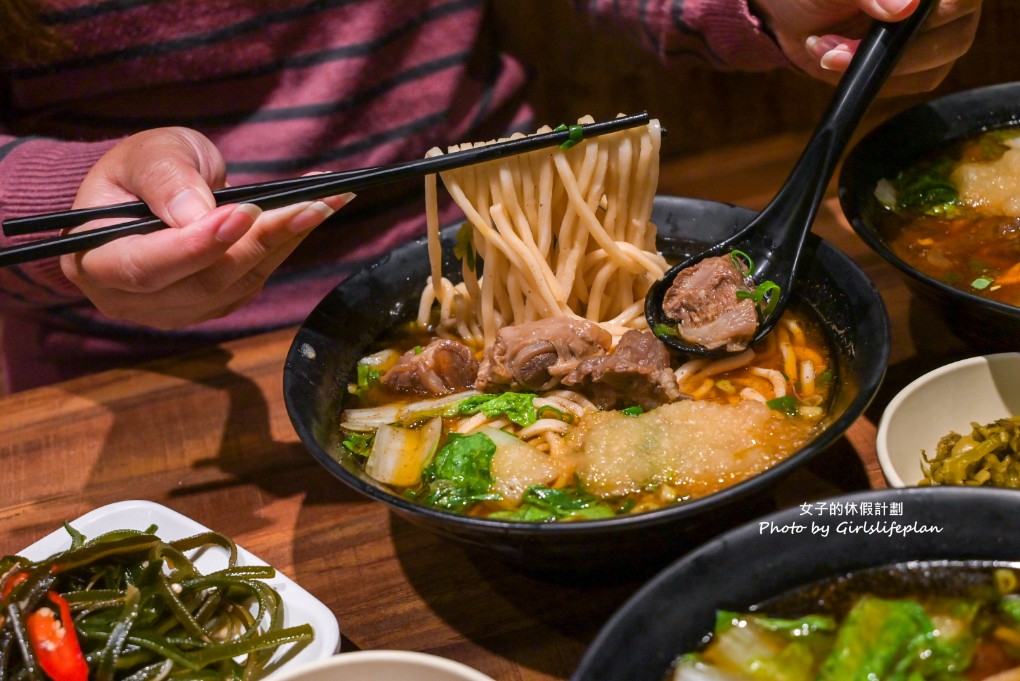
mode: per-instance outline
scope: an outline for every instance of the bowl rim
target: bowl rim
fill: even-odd
[[[358,650],[340,653],[302,665],[276,672],[264,681],[296,681],[308,674],[340,667],[350,667],[367,666],[369,671],[372,665],[379,662],[386,663],[396,663],[407,667],[408,672],[418,667],[452,673],[456,678],[466,681],[494,681],[491,677],[465,664],[452,659],[425,652],[392,649],[373,649],[371,650]]]
[[[974,366],[988,365],[996,361],[1011,361],[1020,362],[1020,352],[1002,352],[975,356],[955,361],[936,368],[916,378],[899,391],[890,401],[883,411],[876,434],[876,452],[882,472],[889,484],[894,488],[909,488],[917,486],[905,483],[897,470],[888,447],[888,437],[892,422],[901,406],[917,392],[934,381]]]
[[[866,163],[866,158],[879,153],[889,155],[889,138],[901,136],[900,128],[908,128],[915,122],[934,117],[944,124],[947,135],[939,140],[938,144],[910,151],[909,158],[900,159],[905,163],[959,140],[996,129],[1016,128],[1020,136],[1020,81],[980,87],[953,93],[911,106],[879,124],[863,136],[849,151],[841,167],[837,187],[840,206],[854,232],[871,248],[922,290],[927,288],[981,310],[1020,320],[1020,307],[982,297],[944,283],[916,269],[897,256],[862,215],[859,191],[851,191],[852,186],[862,190],[861,183],[855,176]],[[1006,107],[994,109],[977,107],[982,101],[1012,99]],[[869,191],[874,191],[875,178]]]
[[[284,397],[290,419],[306,449],[332,474],[360,493],[407,517],[428,519],[429,525],[440,528],[474,528],[509,536],[525,537],[567,535],[572,537],[625,532],[634,527],[645,529],[672,524],[679,518],[702,518],[710,511],[747,497],[782,478],[833,444],[867,408],[876,395],[885,375],[891,350],[891,324],[881,296],[875,284],[854,261],[832,244],[809,232],[807,246],[816,248],[815,258],[821,260],[828,271],[834,266],[845,270],[857,277],[861,294],[869,297],[882,338],[877,341],[874,371],[865,382],[855,385],[857,392],[841,414],[810,442],[792,455],[754,476],[706,496],[683,503],[652,510],[603,519],[542,523],[474,517],[435,509],[415,503],[370,483],[353,474],[321,448],[305,422],[300,419],[292,397],[292,384],[295,379],[291,367],[303,354],[304,335],[308,319],[299,329],[288,352],[284,372]],[[657,194],[656,201],[675,202],[679,205],[695,204],[716,209],[728,209],[749,219],[756,213],[751,209],[722,202]],[[423,248],[428,239],[424,237],[403,244],[398,249]],[[383,264],[391,256],[385,256],[362,271],[367,272]],[[345,285],[350,278],[325,295],[316,310],[339,288]]]

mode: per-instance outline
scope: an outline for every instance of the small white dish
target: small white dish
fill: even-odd
[[[921,466],[922,450],[931,456],[941,438],[952,431],[962,434],[971,432],[971,423],[987,424],[1001,418],[1020,415],[1020,353],[1001,353],[970,358],[946,365],[921,376],[898,393],[888,405],[881,418],[877,434],[876,449],[881,469],[891,487],[916,486],[923,478]]]
[[[426,653],[394,650],[366,650],[339,654],[330,658],[287,670],[282,670],[271,676],[268,681],[495,681],[490,677],[459,662]]]
[[[324,604],[277,569],[275,577],[265,582],[280,594],[284,605],[284,627],[307,623],[311,625],[315,634],[314,640],[294,655],[289,655],[286,647],[281,648],[267,666],[267,672],[278,673],[331,656],[339,650],[340,632],[336,617]],[[120,529],[143,530],[152,525],[157,527],[156,535],[165,542],[209,531],[207,527],[165,506],[144,500],[130,500],[115,503],[98,508],[70,522],[72,527],[90,539],[106,532]],[[64,528],[55,531],[21,551],[19,555],[34,561],[42,560],[69,547],[70,537]],[[227,564],[227,553],[216,549],[206,549],[192,557],[197,568],[205,573],[225,568]],[[267,565],[267,563],[237,545],[237,564],[242,565]]]

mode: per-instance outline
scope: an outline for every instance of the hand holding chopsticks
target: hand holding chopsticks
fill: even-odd
[[[265,210],[349,192],[353,192],[395,181],[404,180],[540,149],[648,124],[649,118],[647,112],[601,122],[559,128],[552,132],[528,136],[407,162],[348,171],[325,173],[278,181],[233,187],[214,191],[213,195],[219,205],[238,202],[251,203]],[[3,221],[3,232],[9,236],[71,228],[101,218],[140,218],[110,226],[53,237],[0,250],[0,268],[91,249],[128,235],[150,233],[167,227],[166,223],[154,216],[142,201],[68,211]]]

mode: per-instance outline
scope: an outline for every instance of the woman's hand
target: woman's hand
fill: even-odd
[[[182,127],[150,130],[129,137],[105,154],[88,173],[79,189],[74,205],[75,209],[141,199],[171,227],[150,234],[125,237],[86,252],[65,256],[60,260],[63,271],[105,315],[163,329],[177,328],[226,315],[259,293],[267,278],[315,227],[350,200],[354,195],[337,196],[263,212],[252,204],[216,206],[210,189],[224,186],[224,161],[215,146],[200,133]],[[114,221],[92,222],[83,229],[95,228]]]
[[[785,53],[794,65],[816,78],[835,83],[846,69],[859,42],[874,20],[896,22],[910,15],[917,8],[918,0],[750,0],[752,9],[761,16]],[[945,78],[955,61],[968,50],[973,41],[980,14],[980,0],[941,0],[912,42],[883,90],[884,94],[912,94],[929,91],[934,88]]]

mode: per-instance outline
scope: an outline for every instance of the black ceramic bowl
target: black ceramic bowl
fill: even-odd
[[[416,313],[419,296],[430,270],[424,240],[400,247],[376,264],[349,279],[326,296],[299,329],[289,352],[284,371],[284,394],[289,415],[300,438],[313,456],[342,482],[389,507],[400,516],[448,538],[483,551],[519,569],[552,577],[576,575],[647,575],[710,536],[769,509],[767,492],[778,480],[830,446],[868,406],[884,375],[890,347],[888,317],[878,292],[858,267],[835,248],[812,236],[794,303],[810,308],[826,329],[837,361],[838,384],[824,431],[791,457],[759,475],[710,496],[660,510],[596,521],[540,524],[471,518],[420,506],[398,496],[366,476],[339,444],[337,424],[354,368],[369,344],[388,328]],[[681,256],[701,251],[699,244],[729,235],[752,217],[754,212],[724,204],[673,197],[658,197],[653,215],[661,236],[659,244],[664,253]],[[445,271],[453,271],[453,232],[447,232],[445,242],[449,264]]]
[[[608,622],[586,653],[570,681],[662,681],[677,654],[694,650],[713,628],[717,609],[741,611],[794,589],[864,568],[918,561],[1020,561],[1020,528],[1015,491],[984,488],[944,487],[872,491],[826,500],[840,502],[843,513],[820,515],[814,506],[808,516],[800,506],[764,517],[722,535],[669,566],[634,595]],[[848,502],[872,504],[871,509],[884,508],[879,515],[846,512]],[[791,531],[797,524],[806,528],[798,534]],[[829,528],[826,535],[811,526]],[[906,533],[892,525],[915,530]]]
[[[841,207],[856,233],[875,251],[900,271],[911,290],[944,318],[950,329],[973,346],[990,350],[1017,350],[1020,335],[1020,308],[980,297],[944,284],[918,271],[896,256],[884,241],[879,229],[879,216],[885,210],[874,196],[876,184],[917,160],[955,141],[989,130],[1020,125],[1020,81],[975,89],[954,94],[913,107],[881,124],[864,137],[849,153],[843,165],[838,182]]]

